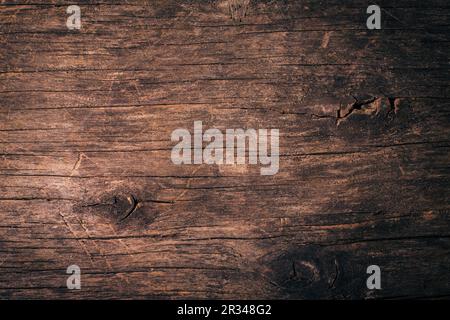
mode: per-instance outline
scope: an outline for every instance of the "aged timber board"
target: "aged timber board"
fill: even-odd
[[[366,25],[368,1],[293,1],[232,0],[78,1],[81,11],[81,30],[68,30],[66,9],[73,1],[0,1],[0,299],[39,298],[77,299],[86,298],[316,298],[333,299],[450,297],[450,126],[450,2],[443,0],[417,1],[376,1],[382,9],[382,30],[368,30]],[[202,121],[205,128],[232,128],[279,129],[279,173],[262,177],[259,165],[175,165],[171,160],[171,133],[178,128],[193,130],[194,121]],[[66,268],[72,264],[81,267],[82,290],[68,290]],[[382,290],[367,290],[367,266],[378,265],[382,273]]]

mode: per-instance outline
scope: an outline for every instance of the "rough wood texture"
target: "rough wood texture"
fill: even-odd
[[[0,1],[0,298],[357,298],[450,297],[450,195],[449,184],[450,62],[450,4],[445,0],[413,1],[381,1],[383,30],[368,31],[366,25],[368,1],[169,0],[147,1],[81,1],[82,30],[68,31],[66,7],[74,1]],[[194,120],[202,120],[206,128],[280,128],[280,172],[274,176],[260,176],[259,166],[172,165],[170,133],[177,128],[192,128]],[[73,263],[82,268],[82,290],[66,289],[66,268]],[[368,291],[366,268],[375,263],[382,269],[382,290]]]

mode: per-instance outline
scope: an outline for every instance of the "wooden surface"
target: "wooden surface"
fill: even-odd
[[[117,1],[81,1],[82,30],[68,31],[66,7],[74,1],[20,1],[0,1],[0,298],[279,298],[450,298],[450,192],[449,188],[450,108],[450,3],[445,0],[415,1],[376,1],[382,8],[382,30],[366,30],[368,1],[256,1],[223,0]],[[178,128],[192,129],[195,120],[202,120],[205,128],[275,128],[280,130],[280,172],[273,176],[261,176],[257,165],[172,165],[170,132]],[[82,290],[66,289],[66,268],[75,263],[82,268]],[[366,289],[366,268],[375,263],[382,271],[382,291]]]

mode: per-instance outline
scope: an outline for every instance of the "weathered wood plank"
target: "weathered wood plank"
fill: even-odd
[[[450,139],[449,6],[446,1],[377,1],[383,9],[383,30],[369,31],[365,24],[368,1],[356,0],[342,5],[342,1],[182,1],[82,2],[82,30],[70,32],[65,25],[67,1],[0,1],[0,285],[0,298],[357,298],[450,297],[450,196],[449,181]],[[205,128],[276,128],[280,130],[280,173],[261,177],[258,165],[174,165],[170,159],[172,131],[178,128],[193,130],[193,122],[202,120]],[[366,288],[366,268],[373,263],[382,268],[382,290],[371,291]],[[65,269],[73,263],[82,268],[82,290],[67,290]]]

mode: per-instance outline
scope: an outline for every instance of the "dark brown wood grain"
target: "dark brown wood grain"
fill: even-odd
[[[382,298],[450,298],[450,191],[449,187],[450,109],[450,4],[444,0],[416,1],[377,1],[382,9],[382,30],[366,29],[368,1],[159,0],[155,1],[79,1],[82,13],[82,30],[68,31],[66,7],[74,1],[21,1],[0,1],[0,299],[39,298],[77,299],[84,298],[315,298],[338,299]],[[273,176],[261,176],[256,165],[174,165],[170,160],[172,130],[192,127],[196,120],[202,120],[205,128],[275,128],[280,130],[280,172]],[[366,289],[366,268],[374,263],[382,269],[382,291]],[[82,290],[66,289],[66,268],[75,263],[82,269]]]

